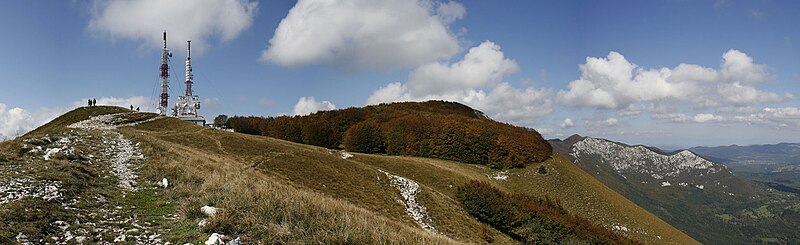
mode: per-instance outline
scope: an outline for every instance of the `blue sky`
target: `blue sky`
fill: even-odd
[[[194,92],[203,98],[202,112],[209,120],[218,114],[253,115],[305,114],[318,109],[343,108],[390,101],[438,99],[455,100],[481,110],[497,120],[538,129],[547,137],[565,137],[576,133],[626,142],[666,146],[684,146],[796,142],[800,134],[800,58],[800,31],[796,29],[798,3],[791,1],[502,1],[433,1],[403,0],[381,1],[350,0],[334,1],[146,0],[136,1],[4,1],[0,7],[0,107],[0,137],[11,137],[41,124],[93,97],[101,104],[131,105],[152,109],[157,87],[161,31],[167,30],[172,56],[171,104],[181,91],[186,39],[193,39]]]

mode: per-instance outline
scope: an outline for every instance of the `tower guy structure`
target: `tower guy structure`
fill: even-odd
[[[186,87],[184,96],[178,96],[178,100],[173,110],[172,114],[182,120],[192,122],[199,125],[204,125],[205,121],[204,116],[198,115],[198,111],[200,108],[200,101],[199,96],[193,94],[192,84],[193,86],[193,78],[191,62],[191,41],[187,41],[187,54],[185,80]]]
[[[157,113],[161,115],[166,115],[168,105],[168,101],[169,93],[168,95],[169,83],[168,79],[169,75],[169,59],[171,56],[171,54],[167,48],[167,35],[165,30],[163,33],[163,47],[161,57],[161,65],[160,69],[161,75],[161,88],[160,101],[159,105],[157,109]]]

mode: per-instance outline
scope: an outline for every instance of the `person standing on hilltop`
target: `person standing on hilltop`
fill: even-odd
[[[92,102],[93,106],[96,106],[96,99],[92,99]]]
[[[92,100],[90,99],[88,99],[88,106],[91,107],[92,105]]]

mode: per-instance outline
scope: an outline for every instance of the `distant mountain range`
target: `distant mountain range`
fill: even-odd
[[[740,146],[736,145],[711,147],[698,147],[690,148],[691,151],[706,158],[725,164],[736,174],[755,181],[761,182],[779,190],[800,194],[800,143],[780,143],[775,144]]]
[[[715,158],[696,154],[691,150],[680,150],[672,152],[666,152],[654,147],[639,145],[634,146],[603,139],[574,135],[564,140],[549,140],[555,151],[568,156],[582,169],[616,191],[703,243],[716,244],[756,244],[774,242],[783,243],[800,240],[800,232],[796,228],[800,219],[800,205],[796,195],[776,190],[735,175],[724,165],[714,161]]]
[[[691,151],[708,158],[725,164],[736,170],[741,170],[745,172],[770,172],[793,171],[800,171],[800,143],[781,143],[777,144],[741,146],[736,145],[711,147],[696,147],[690,148]]]

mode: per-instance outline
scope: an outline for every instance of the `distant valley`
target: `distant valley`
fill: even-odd
[[[573,159],[575,164],[611,188],[703,243],[716,244],[738,244],[783,243],[800,239],[800,233],[795,229],[800,219],[800,207],[796,194],[777,190],[759,182],[754,182],[735,174],[725,165],[715,162],[715,158],[693,153],[694,150],[683,150],[667,153],[654,147],[642,146],[632,146],[608,140],[574,135],[564,140],[550,140],[554,150]]]
[[[742,146],[734,145],[728,146],[706,147],[696,147],[690,148],[691,151],[706,158],[726,165],[736,174],[752,180],[762,182],[776,189],[789,192],[800,193],[800,143],[781,143],[777,144],[757,145]]]

